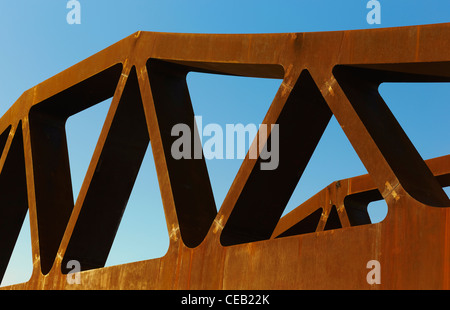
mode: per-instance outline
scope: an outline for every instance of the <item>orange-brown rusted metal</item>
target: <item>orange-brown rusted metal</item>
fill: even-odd
[[[0,277],[4,274],[27,210],[30,218],[33,261],[33,274],[28,282],[7,287],[13,289],[420,289],[448,289],[450,285],[450,259],[449,252],[450,202],[442,187],[450,185],[450,156],[445,156],[424,162],[378,93],[377,88],[381,82],[449,82],[450,76],[450,23],[399,28],[308,33],[225,35],[138,32],[25,92],[0,120],[0,234]],[[194,116],[186,83],[186,74],[191,71],[279,79],[283,81],[262,123],[279,125],[279,167],[274,170],[259,170],[260,159],[245,159],[222,205],[217,212],[204,159],[174,159],[171,155],[171,127],[182,122],[194,129]],[[152,147],[170,240],[168,252],[160,258],[109,267],[104,265],[148,143]],[[285,216],[281,217],[288,201],[332,115],[337,119],[367,170],[368,175],[337,181]],[[111,97],[112,103],[77,201],[73,202],[65,129],[66,118]],[[367,203],[384,198],[390,211],[381,223],[371,224],[367,212]],[[77,259],[82,265],[81,284],[68,284],[66,262]],[[367,263],[372,260],[380,261],[381,284],[368,284]]]

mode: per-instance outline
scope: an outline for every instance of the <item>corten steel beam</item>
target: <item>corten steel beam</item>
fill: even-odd
[[[419,289],[448,289],[450,285],[450,202],[442,187],[450,185],[450,157],[446,156],[426,161],[422,159],[378,93],[377,88],[382,82],[450,82],[450,24],[429,25],[384,29],[309,33],[227,35],[138,32],[25,92],[0,120],[0,278],[4,274],[25,215],[29,211],[34,272],[28,282],[7,287],[13,289]],[[172,144],[171,127],[181,122],[194,128],[194,115],[186,82],[186,74],[191,71],[252,77],[283,79],[281,85],[262,123],[279,125],[279,167],[274,170],[260,170],[261,159],[245,159],[222,205],[217,212],[204,159],[173,159],[170,150]],[[160,258],[104,268],[105,263],[148,143],[151,143],[170,241],[168,252]],[[281,219],[283,211],[332,115],[336,118],[367,170],[368,175],[335,182]],[[73,199],[64,122],[71,116],[112,96],[112,102],[77,201]],[[367,203],[385,199],[389,209],[386,219],[371,225],[367,212]],[[68,284],[66,263],[77,259],[82,266],[81,284]],[[381,268],[381,284],[367,283],[367,261],[379,260]]]

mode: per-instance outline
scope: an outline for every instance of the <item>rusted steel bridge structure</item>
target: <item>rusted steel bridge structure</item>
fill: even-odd
[[[450,201],[442,188],[450,185],[450,156],[423,160],[379,94],[377,87],[384,82],[450,82],[450,23],[418,26],[364,30],[306,33],[266,34],[186,34],[137,32],[25,92],[0,120],[0,279],[4,274],[25,216],[29,212],[34,272],[28,282],[11,286],[4,289],[446,289],[450,286]],[[283,79],[262,124],[279,124],[279,167],[274,170],[261,170],[259,163],[265,159],[245,159],[222,205],[216,208],[204,159],[174,159],[169,151],[174,139],[170,130],[175,124],[184,123],[194,128],[194,115],[186,82],[186,74],[190,71],[238,76]],[[104,266],[148,143],[152,148],[170,241],[168,252],[161,258],[108,267]],[[334,182],[285,216],[281,215],[330,119],[334,114],[369,174]],[[113,99],[78,198],[74,201],[72,190],[64,122],[71,116],[109,98]],[[388,214],[382,222],[372,224],[367,213],[368,203],[383,199],[388,204]],[[367,280],[367,261],[380,261],[381,284],[369,284]],[[67,264],[72,259],[81,263],[80,284],[67,283]]]

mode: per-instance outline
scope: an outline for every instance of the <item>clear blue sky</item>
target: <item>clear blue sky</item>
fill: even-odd
[[[81,0],[81,25],[70,25],[66,23],[67,0],[0,0],[0,64],[2,71],[0,78],[0,116],[4,113],[24,91],[116,42],[138,30],[189,33],[275,33],[363,29],[450,22],[450,0],[381,0],[381,25],[369,25],[366,21],[366,0],[277,1],[191,0],[135,0],[129,1],[107,0]],[[151,152],[149,148],[106,265],[113,265],[163,256],[168,248],[168,237]],[[379,90],[424,159],[450,154],[450,126],[447,120],[450,110],[448,95],[450,86],[443,84],[396,85],[384,84]],[[203,117],[203,123],[261,123],[281,81],[212,76],[195,73],[187,76],[195,112]],[[367,173],[336,121],[333,118],[285,211],[291,210],[333,181]],[[67,125],[74,194],[77,195],[109,105],[108,100],[71,118]],[[29,223],[26,219],[2,285],[24,282],[30,278],[32,266]],[[207,162],[216,202],[220,206],[242,160],[212,160]],[[370,209],[373,220],[380,221],[386,212],[382,205]]]

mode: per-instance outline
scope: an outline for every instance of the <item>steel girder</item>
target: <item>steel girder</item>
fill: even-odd
[[[450,186],[450,156],[423,161],[377,91],[381,82],[450,82],[450,23],[385,29],[306,33],[266,34],[185,34],[138,32],[34,87],[23,94],[0,120],[0,236],[0,277],[4,274],[27,210],[30,220],[33,261],[33,274],[28,282],[11,286],[6,289],[418,289],[448,289],[450,285],[449,239],[450,235],[450,201],[441,187]],[[169,151],[173,138],[170,130],[175,124],[184,123],[194,129],[194,115],[186,82],[186,74],[191,71],[241,76],[282,79],[282,83],[264,119],[263,124],[279,124],[280,160],[276,170],[260,170],[258,163],[263,160],[246,157],[222,205],[217,212],[204,159],[174,159]],[[170,241],[168,252],[160,258],[109,267],[104,266],[148,143],[152,147]],[[282,213],[329,121],[334,114],[369,174],[335,182],[283,217]],[[112,96],[112,103],[78,198],[73,200],[64,122],[71,116]],[[384,198],[390,211],[382,222],[371,224],[367,212],[367,203]],[[66,262],[77,259],[82,266],[81,284],[68,284]],[[381,284],[367,283],[367,261],[379,260],[381,268]]]

